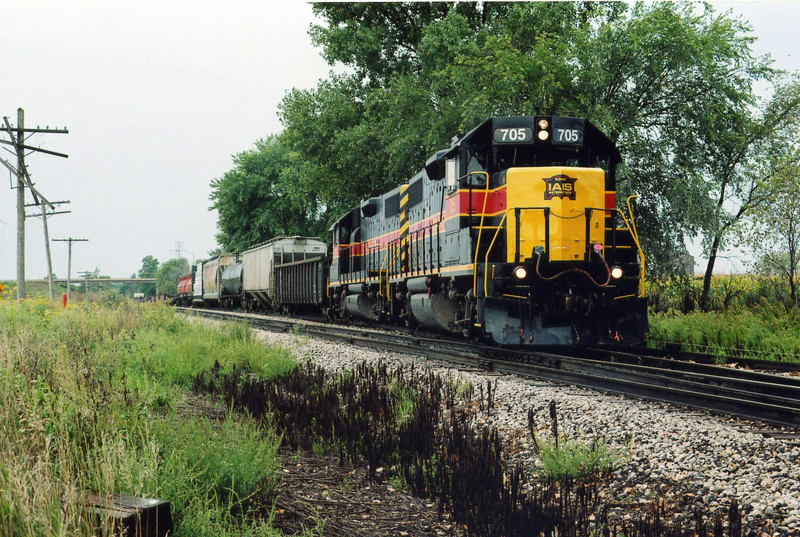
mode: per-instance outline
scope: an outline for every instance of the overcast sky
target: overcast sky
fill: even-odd
[[[299,2],[247,1],[140,2],[0,1],[0,74],[0,114],[16,124],[17,108],[24,108],[26,126],[68,127],[70,134],[36,134],[27,144],[69,154],[68,160],[44,154],[31,154],[26,161],[38,189],[51,201],[70,200],[70,213],[49,218],[50,238],[84,238],[90,241],[73,244],[72,274],[98,268],[103,276],[126,277],[139,270],[144,256],[152,255],[162,262],[173,257],[180,246],[188,260],[204,258],[216,245],[216,213],[209,210],[210,182],[232,167],[231,155],[253,147],[253,141],[281,130],[276,107],[290,88],[313,88],[330,70],[307,35],[313,16],[309,5]],[[743,2],[716,4],[719,9],[731,8],[752,23],[757,40],[755,52],[771,54],[780,68],[800,71],[800,2]],[[0,280],[16,279],[16,196],[5,168],[0,168]],[[41,219],[27,219],[26,276],[29,280],[47,276]],[[53,271],[60,277],[67,276],[67,243],[52,243]],[[3,158],[13,157],[1,149]]]

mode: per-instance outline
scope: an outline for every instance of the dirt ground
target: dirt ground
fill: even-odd
[[[286,450],[280,452],[283,471],[277,490],[278,499],[274,525],[288,535],[311,530],[313,535],[365,537],[388,537],[455,536],[465,534],[444,516],[440,516],[433,502],[426,501],[394,489],[388,480],[370,484],[366,479],[366,470],[340,465],[338,458],[317,457],[312,454]]]

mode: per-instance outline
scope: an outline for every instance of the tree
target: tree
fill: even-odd
[[[119,293],[125,297],[132,298],[134,293],[136,284],[130,283],[124,283],[119,286]],[[131,280],[137,277],[136,273],[131,274]]]
[[[187,259],[183,258],[175,258],[162,263],[158,269],[156,276],[157,286],[160,293],[168,295],[175,295],[177,292],[177,279],[181,276],[186,275],[190,273],[190,265]]]
[[[314,15],[327,18],[327,25],[313,25],[310,33],[314,44],[323,47],[323,57],[331,64],[339,61],[354,68],[359,80],[370,79],[378,86],[384,85],[393,74],[413,68],[417,47],[426,26],[434,20],[441,20],[452,6],[442,3],[384,2],[355,2],[351,3],[318,3],[313,5]],[[460,9],[475,9],[476,4],[464,4]]]
[[[531,39],[530,27],[542,28],[542,34],[572,35],[575,26],[591,12],[602,18],[617,8],[569,3],[538,5],[530,11],[515,4],[451,4],[395,3],[391,4],[318,4],[315,9],[330,20],[327,27],[319,26],[311,30],[316,42],[325,46],[324,56],[330,61],[347,62],[355,71],[352,75],[336,76],[322,82],[316,90],[291,91],[283,101],[279,113],[285,128],[283,139],[292,152],[299,187],[305,194],[318,193],[328,209],[343,212],[366,197],[381,194],[417,172],[433,152],[449,145],[450,137],[471,128],[491,114],[540,112],[539,107],[528,101],[530,80],[543,72],[542,55],[552,55],[548,48],[556,38]],[[521,46],[538,46],[537,53],[507,54],[511,41]],[[502,74],[520,71],[526,74],[513,82],[504,79]],[[493,52],[496,47],[505,66],[498,72]],[[549,89],[563,81],[546,76]],[[520,68],[522,59],[540,69]],[[501,39],[494,35],[499,32],[510,34]]]
[[[630,18],[620,19],[600,29],[597,39],[582,48],[581,84],[593,88],[586,92],[590,98],[587,116],[597,119],[617,142],[625,160],[625,166],[620,178],[628,181],[638,194],[639,230],[650,266],[655,266],[657,272],[674,272],[686,237],[693,237],[712,228],[716,177],[710,168],[718,155],[726,153],[741,126],[749,122],[749,110],[755,99],[751,88],[754,81],[769,77],[771,72],[764,60],[752,57],[750,47],[753,40],[744,24],[725,15],[717,16],[707,5],[659,3],[633,6]],[[598,65],[593,77],[591,65]]]
[[[451,14],[456,14],[463,20],[465,32],[470,33],[487,26],[508,15],[512,4],[499,2],[464,2],[458,3],[436,2],[332,2],[313,4],[314,14],[326,20],[326,25],[313,25],[310,32],[314,44],[323,47],[322,55],[331,65],[340,62],[352,68],[356,79],[378,88],[387,86],[394,76],[408,74],[419,69],[419,53],[420,45],[429,33],[430,26],[443,20]],[[562,28],[567,27],[588,12],[606,10],[609,6],[584,2],[575,2],[570,6],[562,6],[559,12],[562,17]]]
[[[138,278],[156,278],[158,270],[159,264],[158,260],[151,255],[148,255],[142,259],[142,266],[138,273]],[[139,284],[140,293],[141,292],[148,296],[155,296],[156,292],[156,284]]]
[[[720,241],[709,240],[710,265],[728,229],[720,224],[720,202],[727,207],[734,196],[746,195],[745,164],[755,160],[777,131],[756,110],[752,85],[757,80],[775,81],[768,59],[753,57],[750,47],[754,39],[745,24],[702,4],[636,4],[573,2],[569,3],[385,4],[317,4],[314,11],[326,21],[311,30],[329,62],[339,61],[352,68],[353,74],[334,77],[313,90],[290,92],[281,105],[281,117],[300,191],[318,194],[328,208],[353,206],[362,198],[383,192],[411,176],[435,150],[448,146],[450,137],[493,115],[552,114],[587,116],[619,144],[625,159],[618,190],[627,190],[626,183],[639,193],[639,228],[651,267],[669,271],[684,248],[685,237],[720,235]],[[777,107],[773,118],[783,117]]]
[[[789,288],[785,302],[789,308],[798,308],[798,276],[800,272],[800,203],[800,166],[796,165],[784,168],[774,175],[769,189],[771,193],[768,203],[763,203],[753,208],[748,219],[752,225],[744,233],[744,238],[758,259],[756,267],[760,272],[783,279]]]
[[[708,259],[701,295],[699,301],[702,309],[707,311],[711,279],[718,252],[729,236],[751,211],[763,214],[764,210],[771,211],[775,200],[784,197],[784,183],[795,181],[796,177],[787,177],[787,172],[800,164],[800,154],[797,150],[797,141],[800,136],[800,85],[796,79],[789,79],[777,87],[773,96],[759,114],[748,115],[738,125],[738,129],[727,129],[720,134],[720,141],[716,144],[717,150],[709,155],[707,169],[712,187],[711,193],[715,200],[705,231],[704,244]]]
[[[212,181],[212,208],[219,212],[217,241],[224,251],[241,251],[278,235],[321,235],[325,232],[324,209],[316,195],[300,192],[295,175],[297,165],[280,136],[271,136],[254,144],[256,148],[234,155],[234,168],[225,173],[223,177]]]
[[[705,237],[708,283],[717,253],[738,222],[762,199],[764,163],[779,161],[783,142],[792,136],[798,104],[794,82],[775,86],[774,98],[759,108],[752,86],[757,80],[775,84],[779,79],[768,58],[754,57],[750,48],[754,38],[746,24],[705,4],[557,2],[509,3],[401,3],[321,3],[313,6],[323,23],[313,27],[310,34],[330,63],[341,62],[350,68],[348,74],[331,76],[314,89],[288,92],[279,109],[284,132],[235,157],[235,168],[212,183],[214,206],[220,213],[219,243],[237,251],[278,233],[322,231],[341,214],[365,198],[385,192],[414,174],[434,151],[448,146],[451,137],[494,115],[572,115],[590,118],[619,145],[625,162],[617,178],[620,203],[629,191],[641,194],[635,210],[650,272],[675,270],[687,237]]]

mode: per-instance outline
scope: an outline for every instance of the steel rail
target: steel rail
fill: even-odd
[[[631,370],[638,368],[643,371],[656,370],[660,375],[706,383],[710,386],[715,385],[733,388],[742,388],[754,393],[765,393],[771,395],[781,395],[800,400],[800,378],[777,375],[744,369],[713,365],[701,364],[671,359],[656,358],[617,352],[610,354],[598,353],[590,357],[576,357],[572,348],[566,348],[564,354],[552,353],[562,359],[571,359],[604,364],[604,367],[614,367]],[[533,352],[532,355],[548,356],[548,353]]]
[[[732,354],[723,357],[694,352],[670,347],[663,349],[634,346],[608,347],[603,346],[599,347],[587,348],[587,352],[598,353],[617,354],[622,353],[658,359],[685,361],[691,361],[704,364],[717,365],[722,363],[735,364],[761,370],[792,372],[800,372],[800,361],[795,362],[768,360]]]
[[[788,376],[782,376],[764,372],[727,366],[722,364],[714,365],[709,356],[702,355],[709,359],[701,363],[690,360],[685,360],[648,354],[639,354],[605,347],[597,348],[569,348],[557,349],[551,346],[546,351],[538,350],[571,357],[604,362],[648,366],[661,369],[700,375],[706,374],[716,377],[727,377],[733,379],[744,379],[764,382],[771,391],[777,385],[800,388],[800,377]]]

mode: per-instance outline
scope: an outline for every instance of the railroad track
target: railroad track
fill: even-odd
[[[637,353],[630,350],[600,349],[519,350],[479,345],[472,342],[420,336],[398,332],[387,332],[376,329],[313,324],[298,320],[275,320],[255,315],[208,310],[191,310],[192,314],[221,319],[246,321],[254,327],[272,331],[295,332],[377,349],[414,354],[463,366],[484,369],[526,377],[542,379],[665,403],[735,416],[769,424],[800,429],[800,378],[762,373],[743,369],[699,363]],[[769,431],[773,436],[798,437],[798,431]]]
[[[663,349],[648,348],[636,346],[602,347],[585,349],[593,354],[600,352],[606,353],[610,356],[616,355],[623,356],[627,354],[634,355],[643,359],[654,359],[654,364],[657,359],[668,359],[712,365],[729,364],[734,364],[741,367],[757,370],[800,373],[800,362],[766,360],[744,356],[731,355],[722,357],[708,354],[703,354],[684,350],[678,345],[670,345]],[[577,350],[574,352],[569,355],[578,356],[583,355],[581,350]]]

